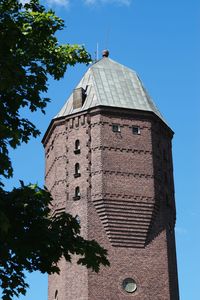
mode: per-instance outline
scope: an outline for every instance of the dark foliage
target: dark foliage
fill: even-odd
[[[24,4],[17,0],[0,0],[0,125],[0,245],[0,285],[3,290],[3,300],[8,300],[25,293],[28,286],[25,280],[24,271],[26,270],[30,272],[38,270],[44,273],[59,273],[58,262],[63,255],[67,261],[71,262],[71,257],[74,253],[79,256],[78,263],[98,272],[101,264],[105,266],[109,265],[107,258],[107,251],[100,246],[96,241],[88,241],[80,236],[80,228],[75,219],[71,215],[64,213],[51,217],[50,211],[51,197],[47,190],[40,188],[36,185],[25,186],[21,181],[21,188],[15,188],[10,192],[5,191],[2,179],[13,177],[13,169],[9,154],[9,147],[15,148],[23,142],[27,143],[31,137],[37,137],[40,133],[34,124],[22,117],[21,112],[23,108],[27,108],[32,112],[40,109],[44,114],[46,105],[51,100],[43,96],[47,89],[47,82],[49,74],[58,81],[64,74],[68,65],[74,65],[78,63],[89,63],[90,56],[82,45],[59,45],[55,33],[64,28],[64,22],[54,14],[52,10],[47,11],[37,0],[32,0],[28,3]]]

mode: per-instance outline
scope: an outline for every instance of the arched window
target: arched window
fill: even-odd
[[[75,194],[73,198],[75,200],[79,200],[80,198],[80,188],[78,185],[75,189]]]
[[[79,154],[80,152],[80,141],[77,139],[75,142],[75,147],[74,152],[75,154]]]
[[[75,172],[74,177],[76,178],[81,176],[80,171],[80,165],[81,164],[77,163],[75,165]]]
[[[58,300],[58,290],[56,290],[55,293],[55,299]]]

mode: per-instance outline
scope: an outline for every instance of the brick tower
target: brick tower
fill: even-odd
[[[103,268],[96,274],[76,264],[76,259],[70,264],[61,259],[60,263],[61,275],[49,275],[49,291],[48,300],[130,300],[179,300],[174,229],[176,215],[175,208],[171,141],[173,134],[151,99],[148,95],[136,73],[130,69],[108,58],[108,52],[104,52],[103,58],[90,67],[60,112],[52,121],[43,139],[46,156],[46,184],[54,199],[53,212],[66,211],[77,217],[80,222],[82,235],[86,238],[96,240],[108,250],[111,268]]]

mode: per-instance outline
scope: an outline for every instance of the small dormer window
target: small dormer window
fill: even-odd
[[[135,135],[139,135],[140,133],[140,127],[138,126],[134,126],[136,125],[132,126],[132,133]]]
[[[80,165],[81,164],[77,163],[75,165],[75,170],[74,177],[76,178],[81,176],[80,171]]]
[[[78,200],[80,200],[80,189],[78,185],[75,189],[75,194],[73,198],[75,201]]]
[[[77,139],[75,142],[75,146],[74,153],[76,154],[80,154],[80,141]]]
[[[121,129],[119,124],[112,124],[112,131],[115,132],[121,132]]]

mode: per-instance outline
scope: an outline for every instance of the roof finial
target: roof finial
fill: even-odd
[[[103,50],[102,53],[102,57],[108,57],[109,56],[109,52],[106,48],[106,50]]]

